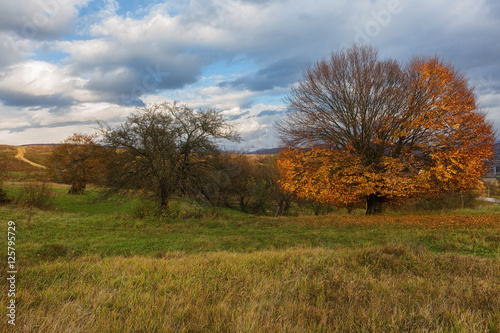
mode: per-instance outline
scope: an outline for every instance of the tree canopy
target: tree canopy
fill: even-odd
[[[205,110],[194,110],[186,106],[175,103],[163,103],[140,109],[128,118],[126,122],[114,128],[103,123],[102,132],[104,144],[121,149],[114,160],[113,172],[110,172],[107,184],[110,191],[118,191],[124,189],[133,189],[151,193],[156,199],[160,212],[168,209],[169,201],[176,192],[188,193],[200,182],[205,170],[210,167],[210,160],[219,150],[218,144],[220,140],[238,141],[239,137],[225,121],[220,112],[211,109]]]
[[[286,117],[277,126],[281,141],[287,149],[280,155],[279,167],[283,176],[282,187],[301,198],[347,207],[362,201],[366,202],[367,214],[380,213],[383,202],[405,200],[412,197],[475,189],[480,186],[480,177],[485,171],[485,163],[492,157],[495,135],[491,124],[486,121],[484,113],[478,110],[473,91],[464,75],[438,57],[415,57],[404,65],[392,59],[380,59],[377,50],[371,47],[354,45],[349,49],[334,53],[330,57],[305,68],[302,79],[293,86],[287,98],[288,110]]]
[[[49,174],[54,180],[71,184],[68,192],[71,194],[83,194],[88,182],[94,182],[99,181],[104,176],[111,152],[96,141],[97,135],[95,134],[87,135],[75,133],[63,141],[64,142],[54,148],[49,159]]]

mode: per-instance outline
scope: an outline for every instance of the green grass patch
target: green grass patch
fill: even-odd
[[[373,217],[341,215],[289,217],[283,218],[259,217],[231,211],[222,211],[217,214],[192,218],[160,219],[151,217],[142,219],[134,218],[127,214],[135,201],[92,203],[92,196],[67,196],[59,201],[55,211],[34,210],[29,228],[26,224],[28,210],[11,205],[0,208],[0,219],[4,229],[8,220],[15,220],[19,230],[20,258],[26,263],[36,264],[40,260],[63,257],[68,259],[80,256],[97,255],[102,257],[139,255],[155,257],[170,252],[198,253],[223,251],[244,253],[265,250],[283,250],[293,248],[323,248],[327,249],[364,248],[394,244],[416,248],[421,247],[435,253],[447,253],[466,254],[488,257],[500,258],[500,219],[495,216],[484,217],[480,216],[421,216],[413,217],[389,216]],[[67,249],[57,256],[47,253],[53,246]],[[443,225],[436,229],[436,221],[449,221],[450,226]],[[431,229],[424,228],[426,219],[430,220]]]
[[[27,221],[29,210],[12,204],[0,206],[0,248],[6,249],[7,221],[16,221],[16,261],[20,268],[18,275],[18,328],[26,332],[74,331],[83,332],[324,332],[334,331],[359,332],[458,331],[495,332],[500,329],[500,212],[496,209],[439,213],[413,214],[389,213],[379,216],[348,215],[342,212],[319,216],[303,215],[277,218],[245,214],[229,209],[206,209],[187,200],[175,200],[171,208],[179,213],[169,218],[156,218],[147,214],[140,218],[133,217],[144,202],[134,197],[115,197],[108,201],[100,201],[97,191],[90,188],[85,195],[67,195],[67,186],[53,184],[54,204],[47,210],[34,209],[29,227]],[[22,184],[12,183],[5,188],[11,195],[20,190]],[[6,331],[6,319],[0,322],[0,331]],[[2,277],[1,287],[6,290],[6,279]]]

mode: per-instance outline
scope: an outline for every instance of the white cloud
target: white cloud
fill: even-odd
[[[377,1],[317,0],[238,0],[142,2],[136,0],[137,11],[123,14],[120,5],[131,6],[118,0],[22,0],[17,2],[3,1],[0,5],[0,97],[3,129],[24,130],[24,135],[31,135],[61,124],[67,129],[80,122],[85,127],[94,118],[118,121],[134,110],[129,105],[149,104],[169,100],[178,100],[195,108],[217,108],[236,121],[244,136],[254,145],[272,142],[272,122],[285,107],[278,99],[297,78],[304,64],[326,56],[341,45],[349,45],[361,31],[373,30],[366,40],[378,48],[383,56],[389,56],[403,61],[415,54],[440,54],[477,79],[486,78],[486,86],[478,87],[479,103],[490,110],[490,119],[500,118],[498,102],[500,70],[497,32],[500,27],[500,7],[492,0],[436,1],[387,0]],[[67,54],[66,58],[50,60],[50,52]],[[85,7],[90,14],[78,17],[78,11]],[[387,11],[399,3],[398,10],[385,17]],[[2,131],[2,140],[13,136]],[[28,125],[38,129],[34,131],[27,130]]]
[[[78,14],[78,8],[85,5],[90,0],[21,0],[17,1],[4,1],[0,2],[0,29],[12,30],[26,38],[31,39],[46,39],[61,36],[73,30],[73,24],[74,20]]]
[[[77,124],[77,125],[54,127],[32,127],[20,132],[14,132],[6,130],[0,130],[0,136],[2,139],[2,144],[18,145],[29,144],[39,144],[60,143],[66,138],[74,133],[82,133],[89,134],[95,132],[94,126],[82,124]]]
[[[110,122],[121,121],[135,110],[135,108],[127,108],[106,103],[86,103],[70,107],[68,110],[63,113],[54,113],[47,109],[39,110],[31,116],[32,121],[40,126],[51,126],[64,124],[81,123],[91,123],[97,126],[97,121],[103,121]]]
[[[0,68],[14,64],[20,61],[26,57],[34,54],[34,49],[36,49],[35,43],[25,39],[21,38],[13,32],[4,31],[0,31]]]
[[[36,103],[44,103],[49,102],[56,106],[78,102],[83,102],[96,101],[97,97],[94,93],[84,88],[86,80],[80,77],[72,75],[68,68],[42,61],[28,61],[23,63],[19,63],[6,68],[0,75],[0,95],[3,99],[8,101],[13,104],[36,106]]]
[[[21,90],[26,93],[38,96],[41,95],[49,95],[60,92],[65,90],[65,86],[68,80],[63,72],[56,66],[49,63],[38,61],[32,61],[21,64],[17,64],[7,69],[0,82],[0,89],[13,91],[17,90]]]

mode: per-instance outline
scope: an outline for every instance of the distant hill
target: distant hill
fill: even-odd
[[[2,175],[3,180],[18,180],[20,173],[30,174],[34,178],[38,179],[38,176],[42,177],[46,172],[44,168],[36,165],[46,166],[54,145],[46,144],[33,144],[29,145],[16,146],[8,145],[0,145],[0,172]],[[27,160],[31,162],[26,162]]]
[[[61,144],[59,143],[48,143],[44,144],[29,144],[19,145],[23,147],[36,146],[48,146],[52,147],[53,146],[57,146]]]
[[[272,155],[277,154],[283,149],[279,148],[271,148],[267,149],[259,149],[255,151],[247,153],[247,154],[256,155]]]

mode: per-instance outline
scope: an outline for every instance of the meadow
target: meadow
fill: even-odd
[[[100,201],[96,190],[91,188],[83,195],[66,195],[66,185],[52,184],[53,203],[44,210],[34,209],[28,225],[28,209],[12,203],[0,206],[0,248],[7,250],[6,234],[8,220],[16,223],[17,304],[16,331],[23,332],[500,332],[500,209],[495,204],[474,209],[431,212],[388,211],[378,216],[364,216],[362,211],[337,211],[317,216],[297,208],[290,217],[257,216],[228,209],[203,207],[184,199],[175,200],[172,207],[179,213],[171,218],[137,217],[144,203],[132,196]],[[22,177],[35,178],[41,175],[37,170],[28,168],[9,172],[3,188],[13,197],[20,191]],[[2,311],[7,301],[6,268],[0,272]],[[13,331],[2,313],[0,332]]]

